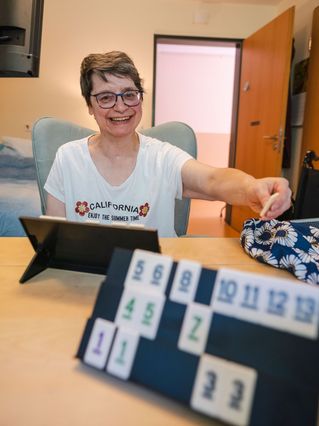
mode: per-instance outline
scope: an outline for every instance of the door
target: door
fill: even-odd
[[[154,35],[154,70],[153,93],[153,126],[170,121],[181,121],[187,123],[195,131],[197,142],[197,160],[216,167],[227,167],[229,163],[230,145],[234,151],[233,144],[235,130],[232,124],[238,122],[233,110],[234,102],[237,114],[241,45],[243,41],[233,40],[225,40],[209,38],[160,35]],[[219,217],[225,205],[222,201],[213,202],[193,199],[191,205],[188,233],[213,235],[215,226],[221,222]],[[234,86],[237,90],[234,97]]]
[[[314,150],[318,157],[319,153],[319,122],[318,118],[319,114],[319,6],[314,11],[313,15],[311,43],[311,47],[309,63],[307,87],[307,91],[303,127],[303,135],[301,153],[301,158],[300,165],[305,155],[308,150]],[[315,168],[318,168],[318,162],[314,162]]]
[[[246,39],[243,44],[242,65],[240,84],[238,119],[237,137],[235,159],[235,167],[244,171],[258,178],[269,176],[280,176],[282,167],[282,157],[287,104],[293,35],[294,6]],[[231,218],[230,223],[236,230],[241,231],[244,220],[250,217],[256,217],[256,213],[248,208],[233,206],[231,210]]]

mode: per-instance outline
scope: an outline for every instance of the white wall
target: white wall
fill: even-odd
[[[142,126],[147,127],[151,125],[152,86],[153,76],[153,33],[169,35],[188,35],[214,37],[243,38],[252,33],[273,18],[278,10],[273,6],[264,6],[220,4],[207,4],[210,15],[208,24],[194,24],[193,19],[198,2],[191,0],[122,0],[121,2],[100,0],[81,1],[77,0],[45,0],[40,74],[40,78],[0,78],[0,135],[28,137],[25,126],[30,125],[40,116],[55,116],[70,120],[88,127],[96,127],[93,119],[89,116],[84,102],[81,97],[79,87],[79,68],[82,58],[89,53],[113,50],[124,50],[132,57],[145,81],[146,94],[144,104],[144,115]]]

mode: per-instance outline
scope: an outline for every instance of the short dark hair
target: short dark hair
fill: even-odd
[[[119,51],[112,51],[107,53],[97,54],[91,54],[85,57],[81,63],[80,82],[82,95],[85,99],[88,106],[92,105],[90,96],[92,89],[92,74],[95,74],[105,81],[107,81],[105,73],[109,73],[115,76],[118,76],[131,78],[138,90],[144,92],[142,84],[143,82],[131,58],[126,53]]]

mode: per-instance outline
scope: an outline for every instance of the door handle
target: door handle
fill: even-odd
[[[271,141],[273,142],[272,145],[273,150],[280,152],[281,152],[282,143],[285,138],[282,128],[280,128],[278,134],[270,135],[264,135],[263,138],[265,140]]]
[[[263,139],[269,140],[276,141],[279,139],[278,135],[270,135],[272,136],[268,135],[264,135],[266,136],[263,136]]]

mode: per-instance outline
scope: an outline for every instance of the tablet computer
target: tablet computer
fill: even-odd
[[[137,248],[156,252],[160,252],[159,240],[157,230],[128,225],[105,225],[94,223],[72,222],[61,218],[45,217],[19,217],[22,225],[33,247],[35,254],[20,279],[20,284],[48,268],[54,268],[101,274],[106,274],[114,247],[126,248],[133,250]]]

